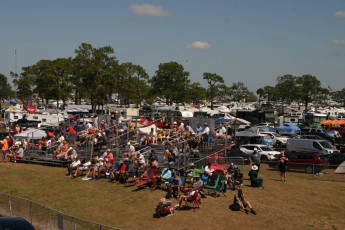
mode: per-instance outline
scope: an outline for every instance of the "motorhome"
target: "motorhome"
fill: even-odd
[[[38,124],[40,125],[38,126],[59,126],[59,124],[64,122],[66,117],[66,115],[62,113],[58,110],[48,111],[50,110],[41,110],[43,111],[38,110],[37,109],[35,113],[28,113],[27,111],[17,107],[11,107],[5,111],[4,116],[4,122],[8,124],[19,122],[23,123],[27,122],[30,123],[34,122]]]

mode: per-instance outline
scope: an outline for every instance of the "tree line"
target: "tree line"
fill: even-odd
[[[331,95],[334,100],[345,105],[345,88],[336,92],[331,92],[326,88],[322,88],[320,81],[315,76],[309,75],[297,76],[289,75],[277,76],[276,86],[267,86],[257,89],[256,94],[248,89],[243,82],[234,83],[230,86],[226,85],[223,77],[215,73],[204,72],[202,77],[207,83],[205,88],[198,82],[192,82],[189,78],[190,74],[184,69],[183,65],[173,61],[159,64],[154,76],[149,76],[144,68],[131,62],[119,63],[115,55],[114,49],[110,46],[95,48],[90,44],[82,43],[75,51],[75,57],[61,58],[53,60],[41,60],[31,66],[23,67],[21,74],[10,73],[15,87],[16,96],[21,99],[26,98],[36,92],[46,104],[50,100],[62,101],[73,100],[76,104],[80,104],[81,100],[86,99],[90,101],[94,111],[97,106],[103,106],[111,101],[112,95],[117,94],[121,105],[135,104],[139,106],[143,101],[151,105],[157,97],[165,98],[167,104],[186,102],[198,104],[205,100],[209,101],[212,107],[216,101],[228,102],[232,101],[241,102],[239,101],[252,102],[263,99],[274,102],[289,103],[293,101],[303,102],[307,108],[309,102],[323,102]],[[14,92],[5,75],[0,74],[0,98],[14,97]]]

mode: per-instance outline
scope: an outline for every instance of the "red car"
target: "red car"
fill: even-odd
[[[317,173],[322,171],[323,169],[328,168],[329,162],[328,163],[328,158],[326,155],[315,153],[290,152],[289,152],[284,155],[288,158],[287,166],[288,170],[302,170],[306,172],[307,173]],[[269,167],[274,168],[277,170],[279,169],[279,157],[269,162]]]

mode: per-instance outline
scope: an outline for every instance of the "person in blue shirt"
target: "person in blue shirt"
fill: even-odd
[[[155,190],[158,183],[159,184],[160,184],[164,182],[168,182],[172,177],[172,172],[169,167],[165,167],[162,171],[160,175],[156,177],[155,178],[153,182],[153,186],[152,190]],[[167,166],[169,166],[168,163]]]
[[[168,192],[169,196],[173,195],[175,197],[179,197],[180,195],[181,188],[182,184],[182,180],[181,179],[178,175],[174,174],[173,173],[173,177],[170,178],[167,186],[168,188]]]

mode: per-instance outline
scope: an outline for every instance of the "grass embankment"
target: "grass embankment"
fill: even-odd
[[[202,200],[201,208],[195,211],[189,210],[175,211],[174,215],[167,218],[157,219],[153,218],[154,208],[160,198],[165,196],[165,192],[160,190],[152,191],[145,189],[136,191],[134,187],[126,187],[109,183],[104,180],[94,181],[83,181],[79,178],[73,179],[65,176],[66,168],[47,167],[35,165],[6,163],[8,164],[0,164],[0,191],[6,193],[26,198],[48,206],[77,217],[125,229],[228,229],[232,228],[241,229],[345,229],[345,183],[313,180],[310,175],[289,172],[287,184],[280,182],[278,172],[267,169],[264,164],[261,175],[265,178],[265,189],[261,189],[248,187],[249,181],[245,180],[243,188],[247,197],[251,202],[257,212],[256,216],[246,214],[242,212],[232,212],[227,208],[232,201],[235,192],[231,191],[226,192],[227,197],[220,196],[216,198],[210,197]],[[173,204],[178,203],[172,199]]]

